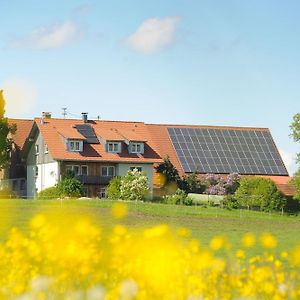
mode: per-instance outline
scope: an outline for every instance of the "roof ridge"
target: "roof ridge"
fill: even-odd
[[[240,126],[222,125],[209,125],[191,124],[171,124],[153,123],[145,123],[145,125],[153,125],[169,127],[174,126],[181,127],[179,126],[186,127],[192,127],[211,128],[217,128],[224,129],[228,128],[245,129],[249,129],[258,130],[256,129],[263,130],[271,130],[267,127],[262,127],[244,126]]]

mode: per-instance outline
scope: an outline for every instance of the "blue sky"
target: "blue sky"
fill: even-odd
[[[41,115],[41,111],[51,111],[54,117],[62,117],[62,107],[67,107],[68,117],[80,116],[80,112],[88,112],[90,117],[112,120],[131,120],[160,123],[199,124],[269,127],[291,173],[297,169],[294,160],[295,153],[299,151],[299,146],[291,140],[289,126],[293,115],[299,112],[300,87],[299,83],[300,73],[300,1],[295,1],[185,0],[143,1],[139,0],[107,1],[32,1],[0,0],[0,84],[7,101],[7,117],[31,118]]]

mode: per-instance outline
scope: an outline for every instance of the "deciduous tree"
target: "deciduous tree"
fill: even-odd
[[[7,117],[6,119],[4,115],[5,113],[5,102],[2,89],[1,91],[0,89],[0,167],[1,169],[5,168],[9,159],[9,154],[11,150],[12,142],[12,140],[8,133],[14,134],[16,127],[12,125],[10,125],[8,123]]]

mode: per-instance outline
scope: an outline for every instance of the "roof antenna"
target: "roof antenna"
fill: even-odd
[[[63,107],[65,108],[62,108],[63,112],[62,114],[64,119],[66,118],[67,112],[67,107]]]

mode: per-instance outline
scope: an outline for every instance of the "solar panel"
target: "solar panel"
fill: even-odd
[[[227,129],[217,128],[213,129],[207,128],[169,127],[168,133],[183,169],[186,172],[213,173],[228,173],[237,172],[241,174],[258,175],[288,175],[287,171],[277,148],[269,131],[265,130],[243,129]]]
[[[99,144],[99,141],[93,129],[90,124],[79,124],[81,125],[76,125],[76,128],[80,134],[84,136],[86,138],[86,142],[90,144]]]

